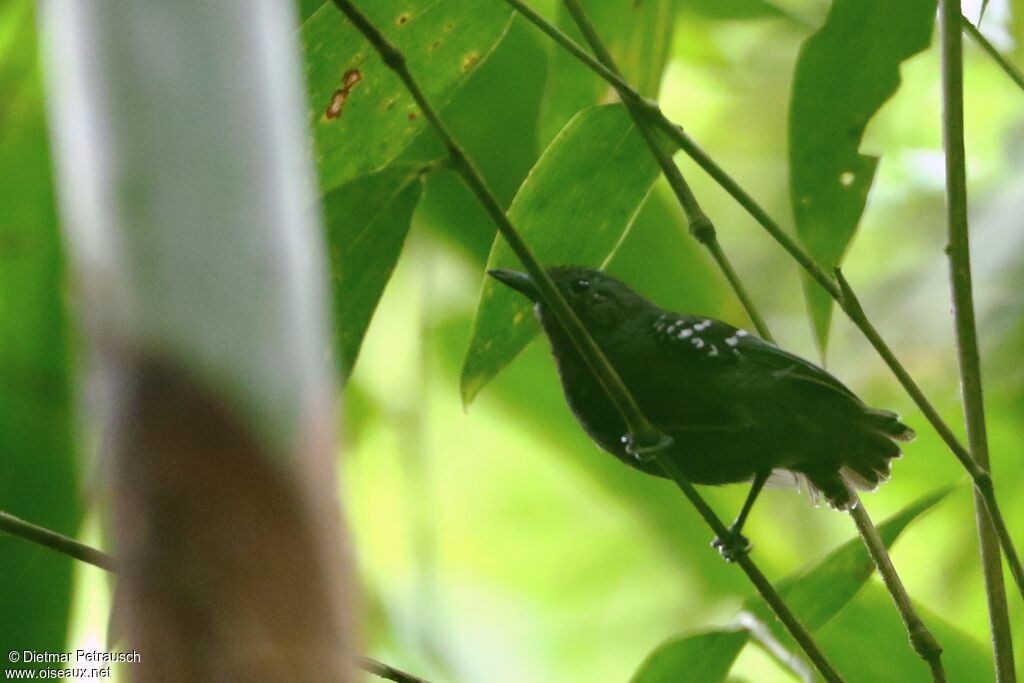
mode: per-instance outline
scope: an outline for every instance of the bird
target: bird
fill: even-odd
[[[836,510],[850,510],[858,503],[857,490],[873,490],[890,477],[892,460],[901,456],[900,442],[912,441],[915,433],[893,412],[868,407],[853,391],[824,369],[745,330],[707,316],[671,312],[660,307],[608,273],[585,267],[571,265],[547,267],[549,276],[624,383],[647,419],[670,440],[657,457],[670,458],[691,483],[713,486],[751,481],[751,489],[727,535],[712,542],[727,561],[735,561],[753,547],[741,531],[761,490],[769,480],[807,486],[814,501],[823,498]],[[534,302],[534,311],[549,341],[567,402],[578,423],[597,445],[628,465],[655,476],[668,477],[655,458],[633,449],[626,422],[526,273],[494,268],[487,274]]]

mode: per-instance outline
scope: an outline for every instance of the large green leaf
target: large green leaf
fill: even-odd
[[[507,208],[529,171],[537,161],[536,123],[539,104],[544,85],[547,60],[547,38],[517,16],[495,51],[454,96],[442,115],[451,132],[460,142],[503,206]],[[454,170],[441,168],[427,177],[422,198],[416,210],[416,223],[454,243],[482,267],[494,242],[495,227],[476,198]],[[435,134],[428,130],[401,155],[399,159],[431,160],[445,157],[445,151]]]
[[[507,214],[539,260],[548,266],[563,263],[598,266],[606,262],[631,225],[659,171],[627,112],[620,104],[587,109],[572,120],[547,149],[519,190]],[[523,296],[486,278],[483,285],[471,342],[462,371],[461,386],[463,401],[468,404],[485,384],[523,349],[540,328],[530,312],[531,304]],[[494,243],[487,268],[519,268],[520,264],[505,241],[499,238]]]
[[[326,194],[323,199],[333,287],[335,336],[342,376],[347,378],[351,372],[369,322],[399,257],[422,186],[420,165],[400,164],[359,178]]]
[[[724,681],[737,656],[749,639],[749,633],[744,630],[712,631],[687,636],[671,640],[659,646],[648,656],[632,679],[631,683],[676,683],[683,680],[689,683],[720,683]]]
[[[649,97],[657,96],[671,44],[675,3],[671,0],[645,0],[639,2],[616,0],[583,0],[583,4],[596,29],[611,52],[626,81],[642,94]],[[580,109],[608,101],[613,92],[605,81],[597,76],[565,50],[555,48],[551,56],[543,110],[539,126],[540,143],[547,144]],[[586,45],[567,10],[559,6],[558,26],[581,44]]]
[[[62,261],[49,162],[50,158],[38,68],[32,1],[18,0],[0,6],[0,318],[0,509],[66,534],[75,535],[80,518],[70,404],[64,309],[61,298]],[[5,650],[64,651],[72,586],[72,560],[0,532],[0,638]]]
[[[856,537],[834,551],[819,564],[803,574],[783,580],[777,587],[799,620],[809,629],[814,630],[821,628],[850,602],[872,574],[874,566],[860,538]],[[942,500],[952,489],[946,488],[927,495],[909,505],[878,526],[879,534],[887,547],[891,546],[908,525]],[[745,606],[775,628],[779,637],[786,637],[762,601],[750,599]]]
[[[813,258],[828,272],[841,261],[860,220],[877,165],[877,157],[861,155],[858,150],[866,126],[879,107],[894,94],[900,83],[900,63],[928,46],[936,11],[936,0],[909,0],[900,3],[883,0],[835,0],[828,18],[820,30],[803,43],[797,62],[790,106],[789,129],[791,200],[798,234]],[[827,343],[833,301],[820,286],[805,276],[804,287],[819,346],[824,354]]]
[[[323,189],[331,189],[359,175],[379,169],[395,158],[426,126],[425,119],[396,75],[382,61],[380,57],[329,1],[309,16],[302,27],[312,125],[316,140],[316,154]],[[441,108],[496,46],[507,27],[511,11],[505,3],[470,0],[378,0],[360,3],[360,9],[407,57],[407,65],[433,106]]]

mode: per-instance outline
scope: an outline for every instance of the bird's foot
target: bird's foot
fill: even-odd
[[[639,444],[631,433],[622,436],[621,440],[627,453],[640,461],[649,461],[655,458],[657,453],[666,449],[673,444],[673,440],[670,436],[661,433],[656,442],[649,444]]]
[[[726,561],[731,563],[736,562],[739,558],[748,554],[753,546],[747,538],[737,531],[730,527],[725,537],[717,537],[712,541],[711,545],[717,549]]]

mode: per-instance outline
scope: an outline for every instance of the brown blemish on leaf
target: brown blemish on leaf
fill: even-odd
[[[409,13],[403,12],[398,16],[396,20],[396,24],[400,25],[400,26],[405,24],[409,21],[411,17]]]
[[[344,107],[350,94],[352,89],[362,80],[362,72],[358,69],[349,69],[343,74],[341,87],[333,92],[324,113],[324,120],[331,121],[338,119],[342,115]]]
[[[418,112],[414,111],[410,111],[407,116],[408,120],[412,121],[418,118]]]
[[[432,42],[429,48],[428,52],[433,52],[440,48],[443,42],[439,39]]]
[[[454,23],[450,22],[445,25],[444,29],[447,33],[448,32],[452,31],[454,28]]]
[[[462,72],[468,72],[480,59],[480,53],[474,50],[464,56],[461,65]]]

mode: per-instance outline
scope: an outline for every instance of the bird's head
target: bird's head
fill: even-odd
[[[613,327],[630,319],[634,315],[652,305],[616,278],[594,269],[578,266],[555,266],[548,269],[548,274],[574,311],[588,326]],[[518,291],[538,304],[538,311],[542,318],[546,312],[537,287],[528,274],[502,269],[492,269],[487,273],[507,286]]]

